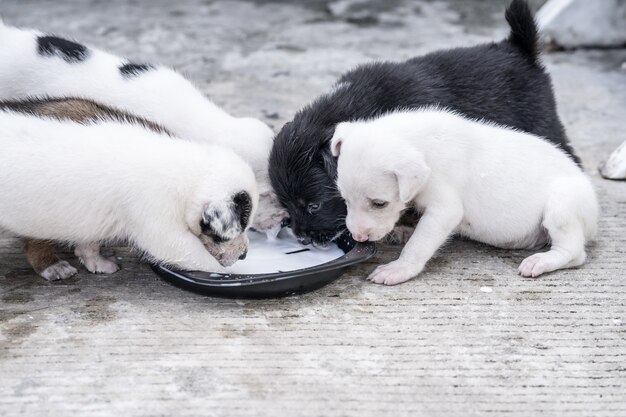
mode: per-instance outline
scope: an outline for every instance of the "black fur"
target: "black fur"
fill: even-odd
[[[204,218],[200,221],[200,225],[202,233],[207,236],[211,237],[212,240],[217,244],[225,242],[227,239],[221,236],[214,231],[210,224],[212,220],[211,216]]]
[[[344,218],[347,209],[336,188],[336,161],[331,155],[328,145],[337,123],[358,119],[370,118],[393,110],[438,105],[455,110],[472,118],[489,120],[542,136],[559,145],[577,161],[558,116],[550,78],[538,61],[537,29],[532,14],[524,0],[514,0],[507,10],[506,17],[512,29],[509,38],[500,42],[436,52],[400,63],[383,62],[363,65],[343,75],[337,83],[347,85],[320,97],[297,113],[292,121],[285,125],[275,139],[270,158],[270,179],[281,201],[290,212],[293,231],[303,240],[311,239],[318,243],[326,243],[345,227]],[[311,203],[321,204],[316,211],[311,210]]]
[[[59,56],[67,62],[72,63],[82,62],[87,58],[89,51],[87,47],[78,43],[65,39],[54,36],[41,36],[37,38],[38,52],[40,56]]]
[[[128,63],[119,67],[120,74],[126,78],[131,78],[136,76],[142,73],[150,70],[154,68],[151,64],[144,64]]]
[[[508,38],[509,43],[516,46],[524,52],[526,56],[530,58],[534,64],[540,65],[539,60],[539,47],[537,26],[527,2],[522,0],[513,0],[505,12],[505,18],[511,28],[511,32]]]
[[[242,191],[237,194],[233,197],[234,206],[233,210],[235,214],[235,217],[239,219],[242,232],[247,227],[250,220],[252,209],[252,201],[250,196],[246,191]]]

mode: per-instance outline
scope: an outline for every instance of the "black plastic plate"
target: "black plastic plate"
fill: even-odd
[[[153,265],[152,267],[156,274],[166,281],[174,285],[187,290],[205,295],[232,298],[270,298],[305,293],[320,288],[341,276],[347,267],[366,261],[375,255],[376,251],[375,244],[371,242],[355,243],[350,237],[342,237],[336,243],[346,254],[332,261],[308,268],[284,272],[257,274],[227,274],[193,271],[179,271],[160,265]]]

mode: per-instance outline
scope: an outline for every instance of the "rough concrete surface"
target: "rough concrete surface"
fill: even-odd
[[[420,277],[397,287],[376,286],[363,279],[376,265],[397,257],[398,247],[379,245],[379,256],[317,292],[283,299],[259,301],[214,299],[187,293],[161,281],[125,248],[112,248],[123,260],[123,271],[111,276],[94,276],[84,272],[65,282],[47,283],[33,274],[24,258],[20,241],[7,237],[0,240],[0,415],[5,416],[358,416],[473,416],[477,415],[626,416],[626,182],[608,182],[598,176],[596,167],[624,138],[626,107],[626,50],[589,51],[547,54],[544,60],[553,76],[561,117],[597,188],[602,207],[599,240],[590,248],[588,264],[577,270],[560,271],[537,279],[520,279],[515,269],[528,252],[499,250],[469,241],[453,240],[432,260]],[[174,66],[194,80],[204,91],[234,114],[259,116],[278,128],[301,106],[326,89],[340,73],[357,64],[375,59],[402,59],[439,48],[466,45],[499,38],[508,32],[502,14],[506,1],[286,1],[70,1],[1,0],[0,13],[6,22],[68,35],[138,60],[157,61]],[[68,251],[64,257],[77,265]]]

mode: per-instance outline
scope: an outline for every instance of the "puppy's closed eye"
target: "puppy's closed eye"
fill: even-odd
[[[387,201],[382,200],[378,199],[370,199],[370,206],[375,209],[382,209],[388,206],[389,202]]]
[[[316,203],[309,203],[307,206],[307,211],[311,214],[317,211],[321,208],[321,203],[314,202]]]

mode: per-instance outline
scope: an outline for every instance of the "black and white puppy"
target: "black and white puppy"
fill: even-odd
[[[247,117],[234,117],[210,100],[188,80],[175,71],[164,66],[144,63],[135,63],[92,46],[88,46],[65,38],[27,29],[21,29],[5,25],[0,21],[0,100],[15,100],[33,97],[76,98],[87,99],[158,124],[168,130],[174,137],[203,144],[219,145],[231,149],[247,163],[255,173],[260,195],[259,207],[252,222],[256,230],[277,232],[287,214],[271,188],[268,176],[268,160],[274,134],[271,128],[258,119]]]
[[[270,179],[279,198],[289,211],[292,229],[302,242],[312,242],[323,247],[345,231],[346,206],[336,189],[336,159],[331,154],[328,144],[338,123],[374,117],[399,109],[409,109],[438,105],[451,109],[473,119],[484,119],[547,138],[559,146],[579,163],[570,145],[558,116],[550,78],[540,63],[536,23],[526,2],[522,0],[513,0],[504,15],[511,28],[510,37],[500,42],[436,52],[400,63],[382,62],[363,65],[343,75],[330,92],[320,97],[297,113],[293,120],[285,125],[275,139],[270,158]]]

